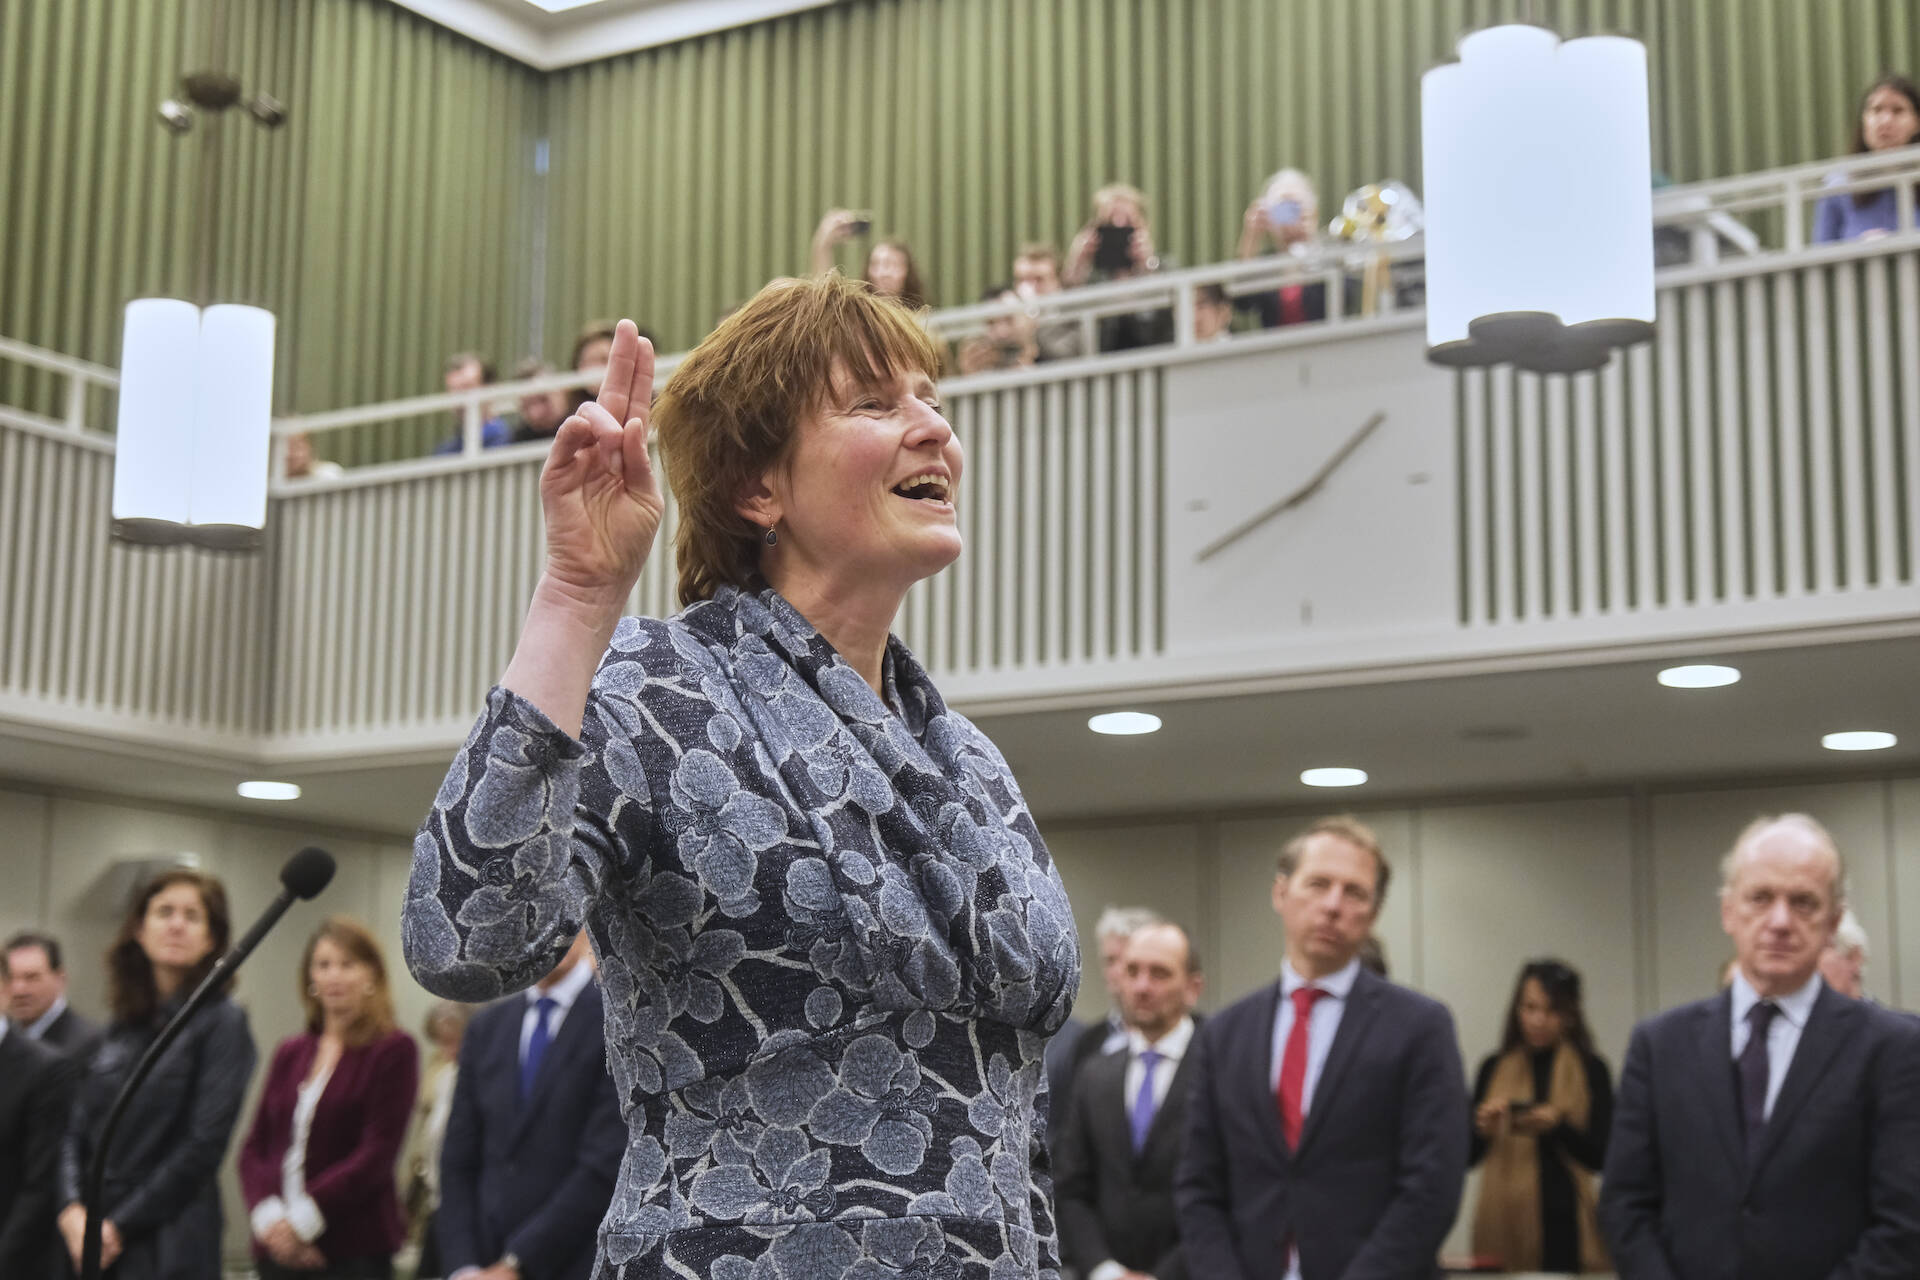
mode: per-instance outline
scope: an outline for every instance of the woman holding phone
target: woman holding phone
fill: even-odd
[[[895,298],[911,309],[918,310],[931,305],[925,285],[911,250],[905,241],[897,238],[887,238],[874,243],[868,253],[861,278],[881,296]],[[824,275],[833,269],[833,254],[836,246],[849,239],[870,234],[873,224],[872,213],[835,208],[824,215],[814,234],[811,249],[811,274]]]
[[[1595,1054],[1582,1009],[1580,974],[1559,960],[1542,959],[1524,965],[1509,1007],[1502,1048],[1483,1062],[1476,1077],[1471,1162],[1484,1164],[1472,1238],[1473,1253],[1498,1259],[1504,1271],[1578,1273],[1610,1270],[1597,1225],[1594,1176],[1603,1167],[1612,1115],[1612,1088],[1606,1063]]]

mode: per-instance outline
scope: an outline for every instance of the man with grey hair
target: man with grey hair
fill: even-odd
[[[1850,907],[1842,915],[1833,937],[1821,955],[1819,973],[1825,984],[1840,994],[1856,999],[1865,999],[1864,975],[1869,949],[1869,938]]]
[[[1071,1020],[1056,1033],[1045,1054],[1050,1116],[1065,1117],[1073,1081],[1083,1063],[1094,1056],[1125,1051],[1130,1041],[1121,998],[1124,983],[1126,947],[1133,934],[1144,927],[1166,922],[1149,908],[1107,906],[1096,921],[1095,932],[1102,963],[1103,978],[1109,1001],[1109,1013],[1103,1022],[1090,1026]]]
[[[1722,864],[1721,923],[1735,945],[1736,963],[1729,988],[1715,997],[1660,1014],[1636,1027],[1623,1070],[1600,1198],[1600,1214],[1620,1280],[1802,1280],[1809,1277],[1891,1280],[1920,1276],[1920,1025],[1828,989],[1817,970],[1844,911],[1845,864],[1830,834],[1810,816],[1790,814],[1759,819],[1742,832]]]

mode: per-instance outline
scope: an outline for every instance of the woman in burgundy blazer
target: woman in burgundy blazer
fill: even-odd
[[[395,1181],[395,1163],[406,1132],[417,1086],[419,1061],[413,1039],[396,1028],[384,961],[373,935],[353,921],[336,916],[325,921],[308,943],[301,967],[308,1031],[278,1045],[251,1128],[238,1159],[262,1280],[386,1280],[406,1229]]]

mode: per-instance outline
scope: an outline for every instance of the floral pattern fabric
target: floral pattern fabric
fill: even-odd
[[[577,742],[514,693],[495,687],[417,837],[402,934],[410,969],[431,992],[474,1002],[528,987],[552,968],[582,926],[591,932],[604,989],[609,1060],[631,1136],[599,1244],[597,1280],[828,1280],[1011,1280],[1058,1275],[1042,1125],[1043,1047],[1069,1013],[1080,977],[1076,936],[1064,888],[1002,756],[968,720],[947,708],[923,669],[896,639],[887,648],[883,700],[782,597],[765,589],[723,592],[670,620],[623,619],[600,667]]]

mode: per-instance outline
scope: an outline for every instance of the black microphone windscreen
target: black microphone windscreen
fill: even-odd
[[[298,899],[310,900],[322,891],[334,875],[336,864],[332,855],[324,849],[309,846],[295,853],[283,867],[280,876],[283,886]]]

